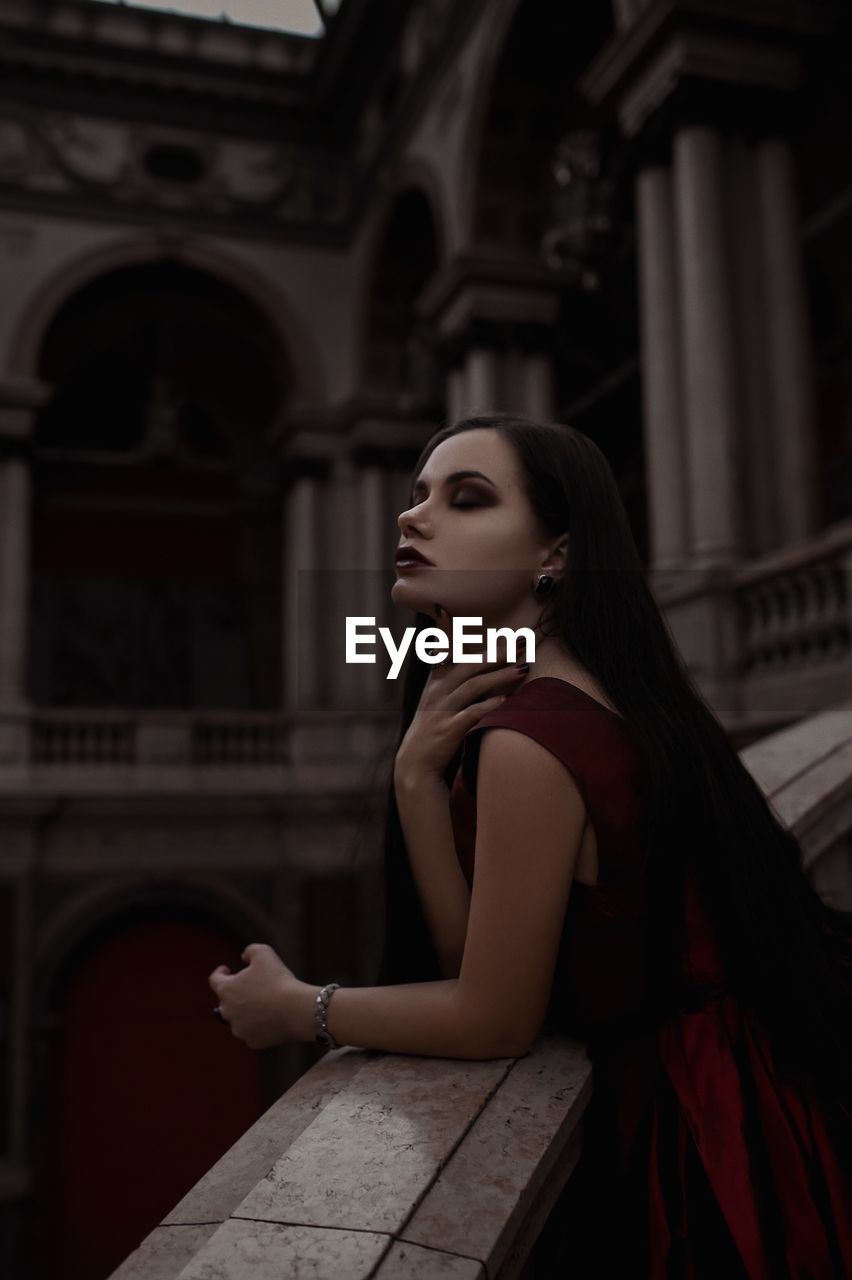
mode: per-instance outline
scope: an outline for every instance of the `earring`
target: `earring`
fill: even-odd
[[[553,586],[554,582],[554,578],[550,575],[540,574],[534,588],[534,595],[542,597],[549,593]]]

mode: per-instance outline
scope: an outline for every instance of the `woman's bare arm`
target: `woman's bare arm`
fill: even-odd
[[[451,820],[448,789],[442,780],[432,775],[396,768],[394,775],[395,794],[409,859],[426,919],[444,977],[449,979],[458,977],[465,943],[470,905],[470,891],[458,860]]]
[[[586,817],[584,803],[572,774],[538,742],[510,728],[493,727],[485,735],[480,754],[477,787],[476,869],[462,966],[457,979],[378,987],[342,988],[334,993],[328,1011],[327,1028],[339,1043],[395,1053],[483,1059],[523,1056],[540,1032],[551,993],[565,915]],[[313,1040],[313,1014],[318,988],[301,981],[287,987],[288,1024],[297,1039]]]

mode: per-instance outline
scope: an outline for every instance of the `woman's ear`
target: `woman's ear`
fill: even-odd
[[[568,543],[570,535],[565,534],[561,537],[550,550],[546,563],[542,565],[540,571],[552,575],[564,573],[567,567]]]

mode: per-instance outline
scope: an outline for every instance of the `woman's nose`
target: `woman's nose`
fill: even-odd
[[[411,509],[407,509],[398,515],[398,526],[403,534],[407,534],[407,531],[412,528],[422,528],[422,519],[414,515]]]

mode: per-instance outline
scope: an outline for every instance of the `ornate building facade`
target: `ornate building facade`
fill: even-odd
[[[319,1054],[292,1048],[251,1056],[211,1019],[207,974],[251,941],[269,941],[304,979],[372,982],[381,924],[380,831],[400,704],[383,668],[343,664],[343,616],[360,613],[392,626],[392,559],[412,465],[426,439],[448,418],[496,408],[571,423],[598,441],[613,467],[658,598],[706,696],[739,745],[849,697],[852,545],[852,97],[846,73],[852,30],[844,5],[812,0],[598,0],[582,7],[545,0],[346,0],[293,6],[292,30],[262,26],[264,6],[232,0],[222,21],[191,0],[168,9],[100,0],[0,0],[0,980],[0,1206],[4,1275],[71,1280],[104,1278],[208,1166]],[[837,844],[813,869],[824,893],[849,894],[848,845]]]

